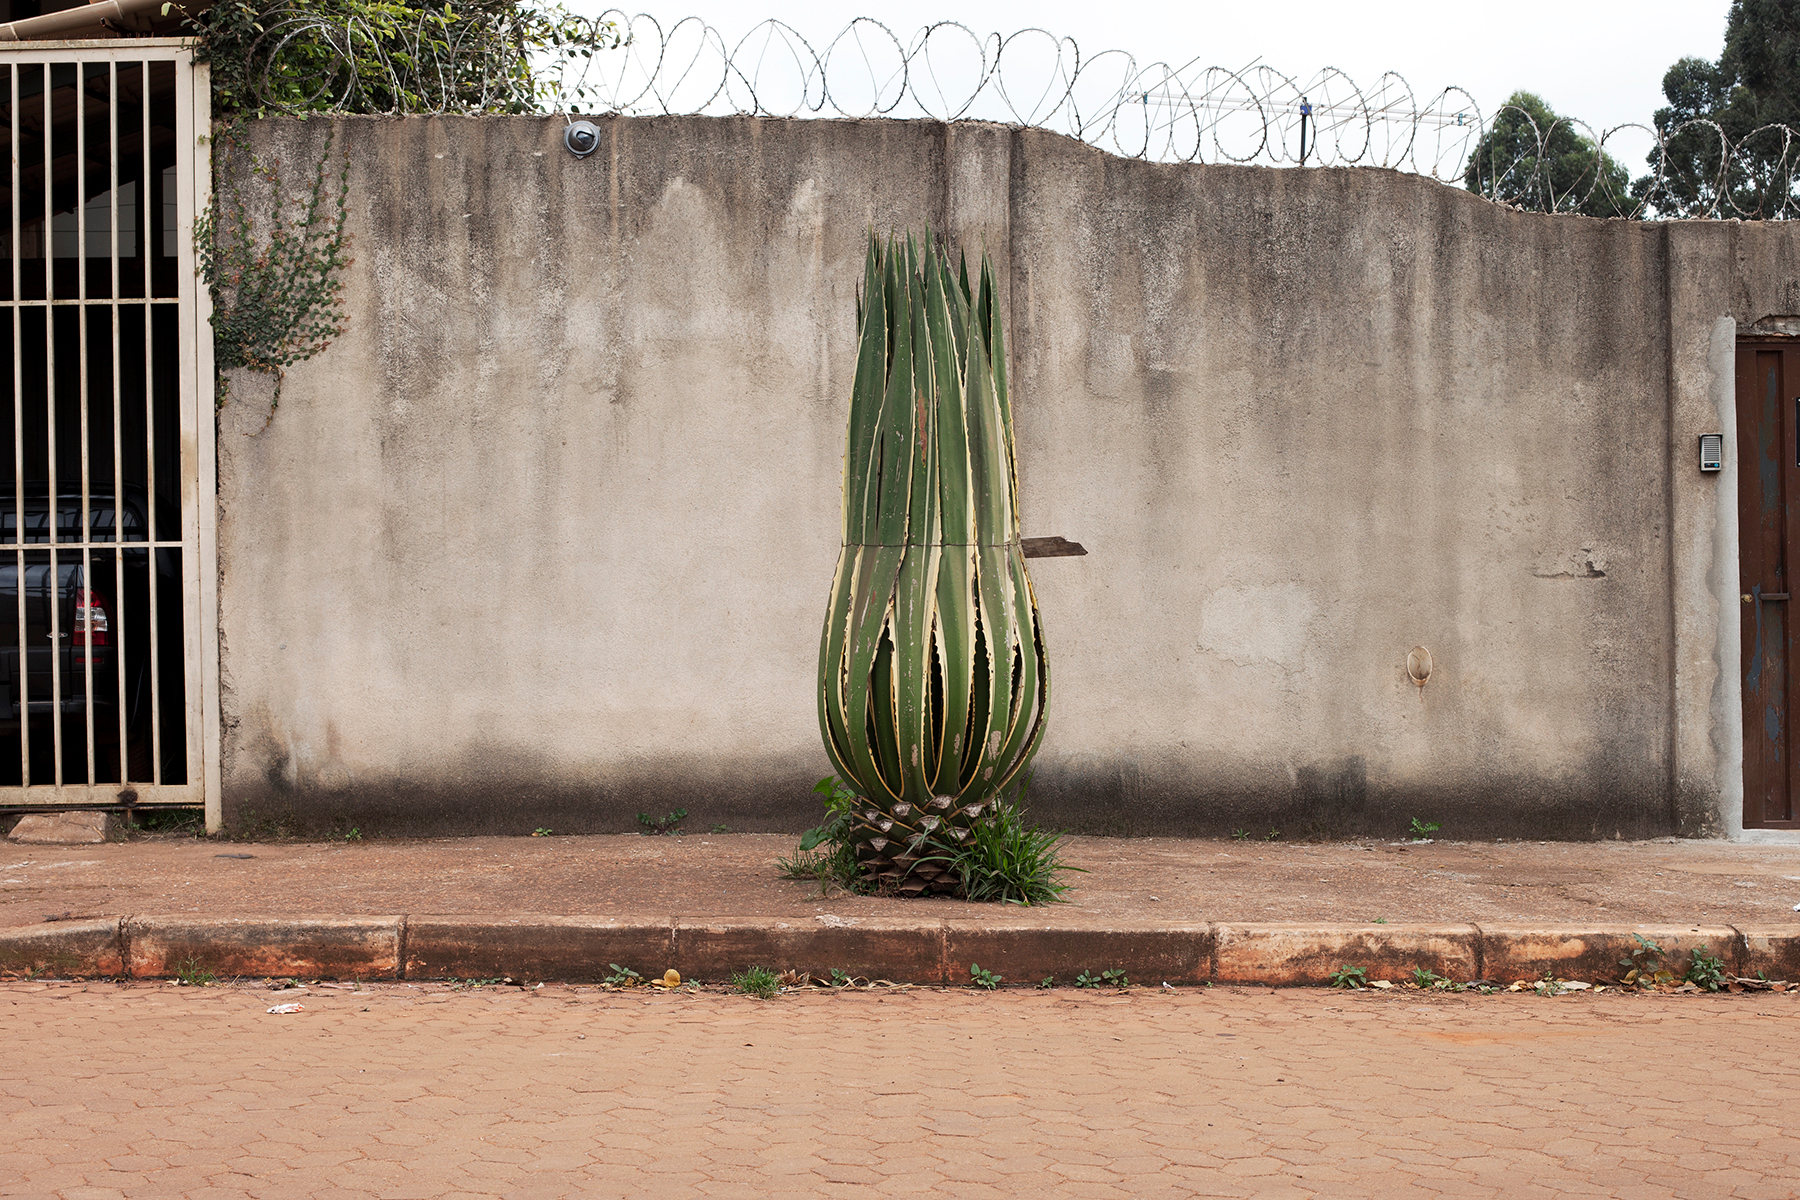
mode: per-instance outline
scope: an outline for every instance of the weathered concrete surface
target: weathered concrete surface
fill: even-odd
[[[1098,833],[1355,832],[1439,819],[1465,836],[1634,837],[1729,828],[1735,656],[1721,607],[1737,554],[1716,479],[1693,470],[1694,437],[1718,429],[1720,329],[1800,308],[1800,231],[1782,227],[1635,224],[1509,212],[1425,178],[1381,171],[1175,166],[1120,160],[1055,135],[972,124],[611,118],[593,158],[568,157],[555,119],[346,119],[356,260],[347,276],[350,328],[327,352],[289,371],[280,413],[265,430],[251,379],[221,418],[219,496],[225,809],[238,829],[617,830],[676,807],[736,829],[798,829],[815,819],[807,785],[826,772],[811,699],[817,634],[836,549],[843,426],[854,350],[853,303],[867,231],[935,227],[996,258],[1010,315],[1025,533],[1071,536],[1091,554],[1033,564],[1056,684],[1032,799],[1040,819]],[[292,164],[317,158],[323,122],[265,121],[248,132],[255,148]],[[1422,689],[1404,671],[1412,646],[1429,648],[1435,668]]]
[[[1800,848],[1712,841],[1414,844],[1199,841],[1153,838],[1070,837],[1059,849],[1070,868],[1065,903],[1035,907],[858,895],[779,877],[778,859],[794,852],[791,834],[698,835],[681,838],[616,835],[261,844],[168,839],[15,851],[0,867],[0,928],[132,913],[183,912],[199,917],[255,913],[410,913],[410,952],[420,955],[430,921],[505,922],[525,914],[660,914],[812,924],[835,918],[865,929],[891,919],[1010,925],[1104,930],[1156,924],[1301,922],[1326,927],[1350,924],[1553,926],[1586,921],[1648,929],[1729,924],[1740,929],[1778,927],[1800,920]]]
[[[502,917],[424,916],[406,921],[404,958],[406,973],[416,978],[488,978],[512,975],[521,978],[561,978],[584,981],[606,980],[614,963],[630,965],[664,961],[669,957],[672,930],[669,918],[560,917],[551,915],[523,914]]]
[[[1800,982],[1800,847],[1724,843],[1300,844],[1073,838],[1064,847],[1076,884],[1065,903],[1030,907],[819,892],[816,882],[779,880],[774,859],[793,845],[782,835],[532,837],[271,845],[168,839],[20,850],[0,865],[0,975],[159,977],[200,970],[227,977],[604,980],[615,963],[650,979],[673,967],[685,978],[717,983],[752,965],[921,983],[968,984],[975,963],[1017,987],[1122,969],[1137,983],[1320,984],[1345,964],[1403,983],[1420,967],[1457,979],[1613,981],[1640,933],[1660,944],[1668,966],[1682,972],[1696,947],[1735,973]]]
[[[1227,982],[1255,982],[1282,985],[1316,985],[1330,982],[1341,967],[1363,967],[1368,979],[1411,980],[1414,969],[1426,969],[1442,977],[1460,980],[1484,978],[1479,946],[1480,932],[1474,925],[1428,926],[1352,925],[1317,926],[1300,923],[1222,925],[1217,931],[1216,979]]]
[[[958,973],[946,967],[944,922],[932,915],[922,914],[909,918],[846,920],[823,917],[802,922],[732,916],[676,921],[670,961],[687,978],[725,979],[751,965],[813,972],[826,979],[834,968],[853,978],[919,982],[937,982],[968,978],[967,965]]]
[[[1035,984],[1052,977],[1064,987],[1075,983],[1084,973],[1093,980],[1109,969],[1121,969],[1140,984],[1208,982],[1214,978],[1218,939],[1217,926],[1205,923],[1180,924],[1083,920],[1077,916],[1056,921],[1058,928],[1046,929],[1041,921],[996,919],[948,922],[945,979],[952,983],[968,983],[975,964],[1016,984]]]
[[[25,976],[112,976],[125,974],[124,941],[120,919],[95,918],[0,929],[0,971]]]
[[[1736,961],[1738,972],[1744,975],[1760,974],[1769,979],[1787,979],[1800,978],[1800,928],[1762,930],[1742,929]]]
[[[137,915],[124,922],[125,972],[136,977],[172,976],[204,972],[219,976],[296,976],[316,978],[384,978],[396,975],[400,966],[399,939],[404,920],[397,916],[292,916],[274,914],[233,916]]]
[[[895,983],[969,985],[975,965],[1013,985],[1097,986],[1103,972],[1118,971],[1139,985],[1245,983],[1273,986],[1320,986],[1345,967],[1361,968],[1368,981],[1412,982],[1420,969],[1459,983],[1480,980],[1504,984],[1547,977],[1609,985],[1623,978],[1641,933],[1661,951],[1637,962],[1684,977],[1692,950],[1717,959],[1725,973],[1793,982],[1800,969],[1800,927],[1746,928],[1715,926],[1673,929],[1520,924],[1497,926],[1247,924],[1083,921],[944,921],[930,916],[795,922],[738,915],[715,918],[516,915],[508,918],[428,917],[285,918],[276,915],[229,918],[164,915],[0,929],[0,973],[33,977],[296,977],[304,979],[513,979],[517,981],[598,982],[622,967],[650,980],[673,968],[688,981],[719,983],[752,966]]]
[[[1586,928],[1548,928],[1522,924],[1481,926],[1482,963],[1486,976],[1504,982],[1553,976],[1560,979],[1607,981],[1621,978],[1636,965],[1668,970],[1678,979],[1684,976],[1694,951],[1719,960],[1733,973],[1751,974],[1776,956],[1751,953],[1750,932],[1722,925],[1659,927],[1617,925]],[[1781,934],[1757,933],[1761,942],[1771,946],[1784,939]],[[1655,951],[1639,940],[1640,936],[1655,945]]]
[[[96,811],[71,811],[50,813],[30,813],[20,817],[7,836],[7,841],[28,845],[64,845],[97,844],[107,841],[114,831],[114,819],[111,813]]]

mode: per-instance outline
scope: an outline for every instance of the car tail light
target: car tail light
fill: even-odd
[[[72,646],[104,646],[109,644],[109,618],[106,608],[100,599],[91,589],[83,588],[77,593],[72,640]]]

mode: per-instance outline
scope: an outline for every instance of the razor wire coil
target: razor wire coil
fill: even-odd
[[[1086,54],[1074,40],[1035,28],[985,35],[953,20],[927,25],[907,40],[873,18],[858,17],[821,45],[776,18],[764,20],[734,42],[696,16],[665,24],[653,15],[612,9],[589,19],[560,10],[519,18],[463,19],[429,11],[412,24],[296,13],[274,20],[253,51],[253,85],[264,108],[292,112],[351,107],[364,111],[445,114],[540,111],[593,114],[989,120],[1061,133],[1122,157],[1162,162],[1379,167],[1467,185],[1498,204],[1538,210],[1629,217],[1800,217],[1794,176],[1800,163],[1800,132],[1769,125],[1734,139],[1716,123],[1701,118],[1662,128],[1636,122],[1601,131],[1571,119],[1542,128],[1530,112],[1507,105],[1486,118],[1470,92],[1450,86],[1423,98],[1392,71],[1365,88],[1334,67],[1301,80],[1258,61],[1239,68],[1140,61],[1120,49]],[[1470,159],[1493,131],[1506,122],[1506,153]],[[1649,173],[1619,187],[1620,162],[1646,162]],[[1569,165],[1567,146],[1577,145],[1592,163]],[[306,46],[302,67],[285,50]]]

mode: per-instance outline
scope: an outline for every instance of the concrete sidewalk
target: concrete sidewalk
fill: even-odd
[[[1610,981],[1640,932],[1684,965],[1695,948],[1737,973],[1800,980],[1800,847],[1662,840],[1643,843],[1311,843],[1070,838],[1070,903],[1035,908],[852,896],[778,878],[773,862],[795,844],[783,835],[695,834],[684,837],[607,836],[256,844],[155,838],[72,847],[9,845],[0,850],[0,969],[19,974],[167,976],[190,965],[225,977],[601,979],[615,963],[650,977],[672,967],[685,977],[716,981],[752,965],[921,983],[966,983],[973,963],[1018,985],[1118,968],[1137,982],[1320,984],[1342,965],[1362,966],[1371,979],[1405,979],[1418,967],[1453,979]]]

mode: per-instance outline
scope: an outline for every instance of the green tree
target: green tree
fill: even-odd
[[[1800,5],[1793,0],[1735,0],[1729,12],[1724,48],[1717,63],[1694,57],[1682,58],[1667,71],[1662,85],[1668,104],[1653,116],[1662,144],[1646,159],[1653,172],[1635,182],[1634,193],[1658,214],[1669,216],[1733,216],[1769,218],[1795,215],[1795,165],[1800,153],[1794,130],[1800,127]]]
[[[428,0],[222,0],[188,20],[198,33],[198,60],[210,62],[215,116],[254,116],[269,112],[413,113],[442,111],[539,112],[556,98],[549,67],[620,43],[614,23],[584,19],[558,6],[537,7],[520,0],[459,0],[435,5]]]
[[[1463,179],[1469,190],[1531,211],[1577,213],[1598,217],[1629,216],[1635,207],[1629,197],[1629,173],[1590,139],[1578,132],[1574,121],[1557,115],[1543,99],[1529,92],[1517,91],[1510,96],[1473,150]]]
[[[1760,122],[1800,125],[1800,5],[1793,0],[1735,0],[1729,14],[1722,63],[1736,71]]]

